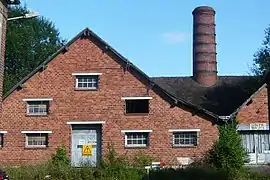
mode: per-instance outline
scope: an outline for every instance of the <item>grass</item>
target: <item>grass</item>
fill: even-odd
[[[33,165],[14,167],[5,167],[4,169],[12,180],[44,180],[46,176],[51,180],[165,180],[217,180],[270,180],[270,174],[259,172],[245,168],[241,168],[241,170],[234,170],[231,172],[221,169],[217,169],[212,166],[207,165],[207,163],[196,163],[184,169],[172,169],[152,170],[148,175],[143,167],[152,163],[151,157],[139,155],[133,161],[127,161],[127,158],[117,155],[113,148],[110,149],[105,159],[98,168],[87,166],[80,168],[75,168],[70,166],[69,160],[67,157],[65,147],[59,147],[56,153],[52,156],[51,160],[45,163],[37,165]]]
[[[149,180],[217,180],[230,180],[228,179],[237,180],[270,180],[270,175],[260,172],[255,172],[248,169],[244,169],[236,174],[231,179],[226,172],[222,171],[209,167],[189,167],[185,169],[180,169],[176,170],[172,169],[154,170],[150,172],[149,176],[148,176],[143,168],[135,167],[131,168],[123,164],[115,164],[113,165],[105,164],[98,168],[90,167],[74,168],[68,165],[59,163],[59,165],[49,162],[42,164],[38,165],[34,165],[15,167],[6,167],[5,169],[9,176],[11,180],[44,180],[45,176],[50,175],[49,179],[54,180],[146,180],[149,178]]]
[[[129,168],[122,165],[114,165],[112,166],[108,165],[104,165],[98,168],[90,167],[74,168],[68,165],[64,164],[54,164],[49,162],[42,164],[38,165],[34,165],[15,167],[6,167],[5,170],[8,174],[11,180],[44,180],[45,177],[49,175],[51,177],[48,179],[57,180],[97,180],[141,180],[145,174],[145,170],[138,168]]]

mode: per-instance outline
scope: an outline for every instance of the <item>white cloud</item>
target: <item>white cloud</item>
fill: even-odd
[[[177,44],[185,42],[190,37],[190,33],[182,32],[165,32],[167,33],[163,33],[162,36],[162,37],[166,42],[174,44]]]

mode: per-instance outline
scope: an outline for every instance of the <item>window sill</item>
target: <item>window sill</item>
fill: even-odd
[[[146,149],[150,146],[125,146],[125,149]]]
[[[195,145],[174,145],[171,147],[176,148],[197,148],[198,146],[199,145],[193,146]]]
[[[40,114],[26,114],[26,117],[46,117],[50,114],[42,114],[44,115]]]
[[[46,149],[49,147],[47,146],[31,146],[33,147],[29,146],[25,146],[27,147],[24,147],[24,149],[30,149],[28,150],[35,149],[33,150],[42,149]]]
[[[126,116],[147,116],[150,114],[148,113],[125,113]]]
[[[98,91],[98,87],[97,89],[85,89],[75,88],[75,91]]]

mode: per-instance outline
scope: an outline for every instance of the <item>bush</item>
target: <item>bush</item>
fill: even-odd
[[[143,167],[147,166],[151,165],[152,161],[152,158],[151,157],[147,155],[143,155],[143,154],[144,153],[140,152],[136,155],[135,156],[135,157],[133,161],[134,161],[133,163],[135,164],[132,164],[136,167],[138,167],[145,168]]]
[[[237,131],[237,127],[236,129],[237,124],[235,120],[231,123],[227,124],[225,124],[219,127],[219,138],[218,140],[213,147],[213,148],[209,153],[207,158],[210,165],[213,165],[215,168],[223,170],[234,176],[242,169],[247,158],[247,154],[242,146],[241,138]]]
[[[127,163],[126,158],[117,154],[112,145],[110,145],[109,150],[106,155],[106,161],[98,168],[87,166],[79,168],[73,168],[67,163],[69,162],[67,157],[65,148],[63,146],[58,148],[56,154],[54,154],[49,162],[44,164],[28,166],[22,166],[18,168],[10,167],[4,168],[12,180],[37,180],[45,179],[45,176],[49,175],[51,180],[144,180],[164,180],[162,179],[171,180],[217,180],[215,179],[224,180],[230,179],[237,180],[270,180],[270,176],[264,173],[255,172],[242,167],[242,164],[230,164],[233,163],[238,163],[231,159],[236,155],[230,152],[228,157],[224,156],[225,150],[233,150],[237,147],[237,142],[233,145],[231,141],[225,141],[231,145],[231,148],[224,145],[223,138],[233,137],[236,139],[236,135],[231,130],[236,127],[226,125],[220,132],[221,137],[214,147],[215,147],[209,154],[209,160],[205,162],[212,162],[210,165],[203,162],[196,163],[184,169],[170,169],[152,170],[148,176],[143,166],[148,165],[152,161],[150,157],[141,153],[135,158],[133,163]],[[234,173],[232,177],[232,168],[239,168]],[[240,152],[236,151],[239,156],[242,154]],[[221,159],[217,159],[220,154]],[[227,136],[223,133],[228,133],[228,137]]]
[[[56,151],[56,154],[52,155],[52,163],[55,164],[62,164],[69,165],[70,163],[70,162],[67,156],[67,152],[65,146],[60,146],[62,147],[58,147]]]
[[[115,151],[113,143],[109,143],[111,144],[108,144],[108,151],[105,156],[105,158],[103,162],[103,164],[110,165],[122,165],[126,164],[125,158],[122,156],[116,153],[116,151]]]

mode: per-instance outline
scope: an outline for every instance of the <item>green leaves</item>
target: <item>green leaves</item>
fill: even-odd
[[[229,173],[234,174],[238,171],[242,169],[245,162],[246,162],[247,156],[247,155],[242,145],[241,138],[237,131],[237,124],[234,120],[233,122],[229,124],[225,124],[219,127],[219,138],[215,145],[214,145],[212,150],[210,151],[208,157],[210,165],[211,164],[218,169],[222,169]]]
[[[54,23],[43,17],[27,19],[19,19],[11,21],[8,21],[7,25],[6,42],[5,72],[4,85],[4,92],[6,92],[10,89],[20,80],[30,73],[34,69],[42,62],[59,49],[65,42],[65,40],[61,39],[59,35],[59,31],[55,28]],[[26,7],[14,7],[10,7],[8,17],[13,17],[20,16],[24,14],[29,12]]]
[[[262,46],[254,55],[254,61],[252,70],[255,74],[256,75],[263,75],[263,74],[266,70],[270,69],[270,25],[269,27],[265,29],[265,39],[263,41]]]

